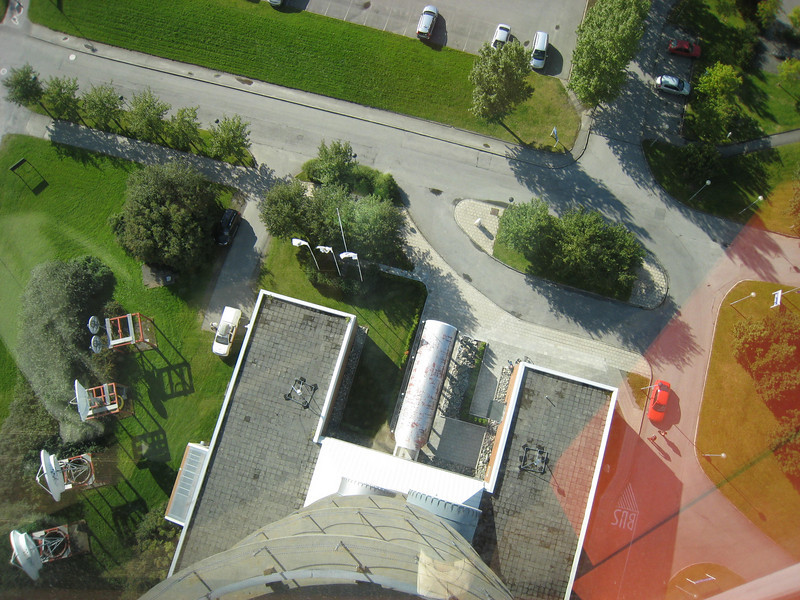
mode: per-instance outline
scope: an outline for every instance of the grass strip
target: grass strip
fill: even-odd
[[[548,135],[557,125],[561,142],[571,149],[580,125],[560,80],[533,73],[529,75],[535,94],[501,124],[482,121],[469,112],[472,88],[468,78],[475,56],[447,48],[436,49],[417,40],[303,11],[276,11],[265,2],[256,3],[237,0],[79,0],[33,0],[29,12],[31,20],[51,29],[117,46],[377,108],[427,119],[512,141],[548,149],[553,145]]]

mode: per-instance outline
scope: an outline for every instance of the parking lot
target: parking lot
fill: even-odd
[[[545,74],[567,79],[578,26],[584,14],[586,0],[499,0],[492,2],[481,0],[435,0],[434,4],[440,13],[431,42],[433,46],[444,46],[475,54],[483,43],[490,40],[498,23],[505,23],[510,26],[512,35],[528,48],[537,30],[549,32],[550,45]],[[426,2],[414,0],[288,0],[288,5],[331,17],[415,38],[417,22]]]

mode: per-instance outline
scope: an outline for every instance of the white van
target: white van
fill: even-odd
[[[544,68],[547,55],[547,51],[549,40],[548,32],[538,31],[535,35],[532,46],[533,50],[530,64],[533,69],[540,69]]]

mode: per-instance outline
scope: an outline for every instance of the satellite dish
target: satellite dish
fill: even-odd
[[[43,486],[53,497],[56,502],[60,501],[61,494],[65,491],[66,487],[61,468],[55,455],[49,454],[46,450],[42,449],[40,453],[41,467],[37,476],[37,481],[41,485],[40,477],[43,476],[45,481],[45,486]]]
[[[31,579],[36,580],[39,578],[39,572],[42,567],[42,560],[35,543],[29,534],[19,532],[15,530],[10,532],[10,541],[12,548],[12,555],[11,562],[23,570]]]
[[[91,339],[90,346],[91,350],[96,354],[100,353],[104,349],[104,345],[100,337],[95,334]]]
[[[98,333],[100,329],[101,324],[99,318],[96,316],[90,316],[89,320],[87,325],[89,330],[93,335]]]
[[[74,381],[75,394],[75,398],[80,418],[84,422],[86,421],[89,415],[90,408],[89,395],[87,389],[81,385],[77,379]]]

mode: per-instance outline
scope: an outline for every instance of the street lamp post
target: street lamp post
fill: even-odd
[[[689,198],[688,202],[690,202],[704,189],[711,184],[711,180],[707,179],[702,187]]]
[[[339,254],[340,259],[345,260],[343,259],[350,258],[356,260],[358,267],[360,279],[363,283],[363,277],[360,265],[360,262],[356,253],[352,252],[343,252]]]
[[[308,248],[310,252],[315,264],[318,271],[320,270],[319,265],[316,258],[310,245],[307,241],[297,238],[292,238],[292,242],[293,246],[298,247],[304,246]]]
[[[336,255],[333,251],[333,248],[328,246],[320,246],[322,245],[316,247],[316,249],[323,253],[327,254],[329,253],[333,255],[333,259],[338,273],[341,278],[341,272],[338,266],[338,262],[336,260]]]
[[[717,454],[707,453],[703,453],[702,456],[708,459],[712,458],[713,457],[718,457],[724,459],[727,457],[726,453],[722,452],[724,453]]]
[[[730,307],[738,303],[747,299],[752,298],[756,296],[756,292],[751,292],[750,294],[744,297],[730,303]]]
[[[741,214],[752,207],[756,204],[760,203],[765,198],[761,195],[759,195],[756,200],[751,203],[739,212],[738,214]]]

